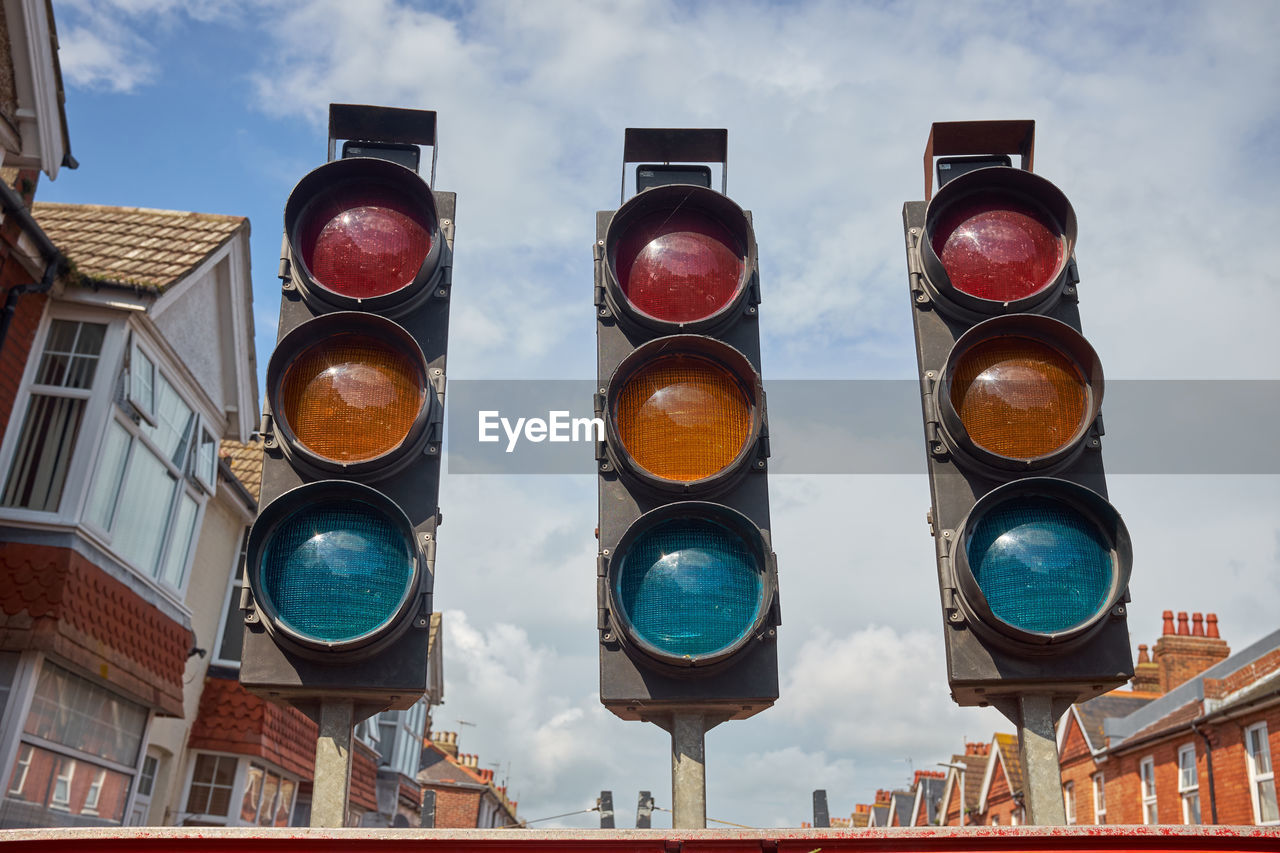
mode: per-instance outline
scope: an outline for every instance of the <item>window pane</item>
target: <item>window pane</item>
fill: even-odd
[[[178,481],[161,462],[143,444],[138,443],[133,454],[121,493],[113,529],[115,545],[120,554],[148,573],[155,574],[164,534]]]
[[[1274,778],[1258,781],[1257,786],[1259,809],[1259,820],[1263,823],[1271,823],[1280,820],[1280,813],[1277,809],[1276,791]]]
[[[102,447],[86,513],[87,519],[106,531],[110,529],[119,492],[121,479],[127,459],[130,437],[126,429],[112,418],[108,424]]]
[[[158,759],[154,755],[149,755],[145,757],[138,786],[138,793],[142,796],[150,796],[152,793],[154,782],[158,767]]]
[[[231,791],[237,760],[226,756],[217,756],[203,753],[197,755],[186,808],[187,813],[225,816],[228,812]]]
[[[261,800],[261,807],[258,814],[257,821],[258,825],[267,826],[272,825],[277,808],[276,798],[279,790],[280,778],[273,773],[266,773],[263,785],[263,790]]]
[[[188,494],[184,492],[181,497],[181,501],[168,553],[160,579],[176,588],[181,588],[184,579],[191,542],[194,534],[198,508],[197,502]]]
[[[51,324],[40,364],[34,380],[37,384],[84,389],[89,388],[92,384],[106,329],[104,324],[54,320]]]
[[[1254,759],[1255,772],[1259,775],[1264,775],[1272,772],[1270,751],[1267,739],[1267,731],[1265,726],[1260,726],[1249,731],[1249,749]]]
[[[246,777],[245,789],[241,807],[240,818],[242,823],[253,824],[256,820],[259,802],[261,797],[264,772],[264,768],[254,765],[250,765]]]
[[[142,430],[156,445],[163,456],[181,469],[189,443],[194,419],[192,411],[164,377],[160,375],[157,380],[156,426],[142,425]]]
[[[122,823],[131,780],[129,775],[27,744],[22,744],[11,778],[11,785],[0,808],[0,827],[97,826]]]
[[[135,764],[148,713],[145,709],[46,661],[42,667],[24,732],[124,765]]]
[[[208,430],[202,429],[200,433],[200,443],[196,463],[196,472],[203,482],[211,488],[216,485],[216,474],[218,442]]]
[[[1184,819],[1186,824],[1191,825],[1199,825],[1201,822],[1199,798],[1198,792],[1184,795]]]
[[[32,394],[3,497],[3,505],[52,512],[57,511],[84,411],[85,400]]]
[[[154,393],[155,387],[155,369],[154,364],[148,356],[140,349],[135,346],[132,353],[130,373],[130,398],[149,413],[155,411]]]
[[[231,585],[227,600],[224,605],[222,638],[214,660],[240,662],[243,638],[244,616],[239,608],[243,571],[243,550],[244,540],[242,536],[242,545],[241,558],[236,575],[236,582]]]
[[[276,812],[273,825],[279,827],[288,826],[292,807],[296,782],[285,778],[281,782]]]

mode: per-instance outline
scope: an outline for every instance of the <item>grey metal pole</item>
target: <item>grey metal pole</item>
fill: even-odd
[[[1066,818],[1061,786],[1061,773],[1056,742],[1052,697],[1047,695],[1024,695],[1019,698],[1020,719],[1018,727],[1024,774],[1024,794],[1029,824],[1041,826],[1065,825]]]
[[[354,709],[352,701],[325,701],[321,702],[319,718],[319,732],[317,740],[310,826],[322,828],[339,828],[344,826],[347,813],[352,763]]]
[[[673,829],[706,829],[705,742],[706,720],[702,714],[692,713],[673,713],[672,718],[672,787]]]

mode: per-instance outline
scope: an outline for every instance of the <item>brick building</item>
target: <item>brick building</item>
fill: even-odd
[[[477,755],[459,753],[456,732],[438,732],[425,739],[421,754],[421,769],[416,777],[423,788],[423,825],[439,828],[494,828],[521,825],[516,814],[516,802],[508,798],[505,785],[496,785],[494,770],[480,767]]]
[[[965,753],[953,755],[949,763],[938,808],[939,825],[951,826],[972,825],[978,812],[978,802],[991,745],[987,743],[971,743],[965,742]]]
[[[1140,645],[1131,689],[1113,691],[1070,708],[1058,725],[1057,737],[1066,820],[1070,824],[1195,824],[1280,825],[1272,760],[1280,736],[1280,629],[1234,655],[1220,635],[1216,615],[1189,614],[1165,611],[1161,636],[1153,646]],[[960,825],[962,794],[968,814],[966,825],[1009,825],[1025,822],[1022,758],[1016,736],[996,733],[989,744],[966,744],[965,754],[952,756],[936,813],[945,825]],[[857,805],[852,818],[854,825],[878,825],[875,806]],[[879,791],[877,801],[884,797],[887,812],[889,792]],[[981,781],[974,792],[975,771],[980,769]]]

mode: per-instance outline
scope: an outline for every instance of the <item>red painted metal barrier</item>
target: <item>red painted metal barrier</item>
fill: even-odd
[[[678,831],[670,830],[384,830],[350,829],[335,830],[230,828],[30,829],[0,831],[0,853],[56,853],[62,851],[187,851],[206,853],[258,851],[304,851],[322,853],[453,851],[460,853],[531,853],[535,851],[616,851],[630,853],[803,853],[850,851],[865,853],[1015,853],[1023,851],[1098,851],[1102,853],[1153,851],[1223,853],[1227,851],[1280,853],[1280,827],[1201,827],[1093,826],[1089,827],[996,827],[820,830],[810,829]]]

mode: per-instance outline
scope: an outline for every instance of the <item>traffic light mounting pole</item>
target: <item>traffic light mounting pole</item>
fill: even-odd
[[[344,826],[349,796],[353,744],[354,704],[351,700],[325,699],[320,702],[319,723],[315,760],[315,771],[310,826],[316,828]]]
[[[699,713],[677,713],[672,714],[672,781],[673,829],[706,829],[705,734],[707,728],[705,716]]]
[[[1066,708],[1055,709],[1053,696],[1041,694],[1023,694],[1018,697],[1015,710],[1011,703],[992,703],[1017,725],[1020,749],[1024,762],[1024,780],[1023,793],[1029,824],[1039,826],[1067,824],[1061,785],[1061,772],[1056,737],[1056,723]]]

